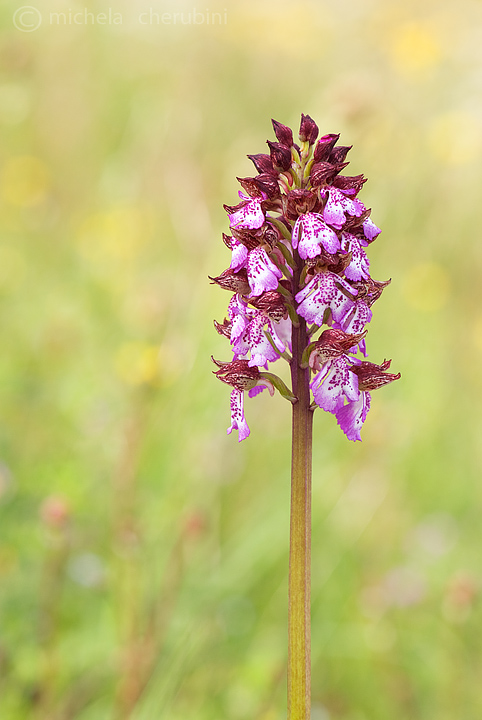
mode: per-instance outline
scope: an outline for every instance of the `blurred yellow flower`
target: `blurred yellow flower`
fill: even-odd
[[[116,354],[114,363],[116,372],[119,378],[129,385],[158,384],[160,377],[160,349],[158,345],[140,342],[129,342],[121,345]]]
[[[50,186],[50,173],[45,163],[38,158],[26,155],[13,157],[7,160],[3,169],[1,180],[1,193],[4,200],[8,203],[15,206],[27,206],[37,204],[44,200]]]
[[[446,304],[450,296],[451,284],[449,275],[443,267],[435,263],[422,263],[413,267],[404,278],[402,287],[404,296],[407,303],[413,308],[418,311],[427,312],[435,312],[443,308]]]
[[[233,41],[245,47],[247,39],[249,39],[250,49],[259,52],[274,53],[280,52],[297,60],[318,59],[328,49],[326,28],[330,19],[328,7],[323,8],[323,24],[318,21],[317,4],[304,0],[295,3],[271,2],[253,2],[245,3],[237,8],[236,22],[228,23],[226,27]]]
[[[152,231],[152,214],[148,208],[132,206],[128,207],[115,207],[108,211],[93,214],[84,219],[79,229],[78,238],[78,243],[81,254],[88,260],[95,264],[108,265],[113,261],[128,262],[135,258],[139,250],[145,246]]]
[[[415,75],[435,66],[441,60],[441,48],[440,43],[431,29],[418,23],[409,23],[397,28],[394,33],[391,48],[392,58],[395,66],[402,74]]]

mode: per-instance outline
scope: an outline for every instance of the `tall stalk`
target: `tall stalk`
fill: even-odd
[[[306,324],[303,320],[298,328],[293,327],[292,340],[293,355],[291,365],[292,389],[298,400],[293,406],[292,423],[291,511],[290,524],[289,608],[288,613],[288,720],[309,720],[311,703],[311,628],[310,605],[311,579],[311,499],[312,467],[312,429],[313,413],[310,407],[309,378],[309,369],[301,369],[301,356],[307,344]]]
[[[325,134],[317,140],[319,130],[311,116],[302,114],[298,146],[289,127],[272,120],[277,142],[268,141],[270,154],[249,155],[258,173],[257,177],[238,178],[243,188],[239,205],[224,207],[228,213],[232,235],[223,235],[224,242],[232,252],[230,266],[211,281],[234,294],[228,306],[229,318],[214,324],[219,334],[229,338],[234,357],[228,362],[214,360],[217,378],[231,386],[231,423],[226,432],[238,431],[239,442],[251,434],[244,413],[244,396],[254,397],[266,387],[272,396],[276,390],[293,405],[290,539],[288,661],[288,720],[309,720],[311,700],[311,661],[310,642],[312,415],[316,406],[335,416],[338,425],[350,441],[361,441],[360,431],[371,405],[371,391],[400,378],[400,374],[388,373],[389,359],[379,365],[359,358],[358,351],[366,358],[365,338],[372,315],[371,307],[390,281],[381,282],[371,279],[365,249],[380,233],[368,210],[357,196],[365,181],[364,175],[341,175],[350,146],[337,146],[339,134]],[[292,387],[288,388],[280,377],[267,370],[268,365],[282,358],[290,364]]]

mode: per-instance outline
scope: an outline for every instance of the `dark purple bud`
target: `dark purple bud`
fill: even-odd
[[[328,162],[320,162],[313,165],[311,170],[310,177],[312,186],[315,187],[332,181],[335,177],[348,163],[333,164]]]
[[[275,168],[285,171],[291,167],[291,151],[289,147],[283,144],[279,143],[275,143],[268,140],[267,143],[270,147],[270,151],[271,159]]]
[[[235,272],[229,268],[219,275],[221,276],[214,277],[208,276],[213,284],[217,284],[222,288],[242,295],[250,293],[250,287],[248,282],[247,271],[243,268],[237,272]]]
[[[354,192],[349,193],[350,197],[356,196],[366,181],[366,179],[362,174],[355,176],[338,176],[334,178],[333,183],[335,187],[345,191],[349,191],[351,190]]]
[[[212,357],[213,362],[219,367],[219,370],[213,372],[221,381],[232,386],[241,392],[250,389],[255,386],[260,378],[260,373],[258,367],[249,367],[248,360],[242,359],[236,359],[231,362],[223,362],[217,361]]]
[[[214,322],[213,320],[215,328],[219,334],[224,336],[230,339],[231,335],[232,327],[232,322],[225,318],[222,324],[218,323],[215,319]]]
[[[293,146],[293,135],[292,130],[288,127],[272,119],[273,128],[276,136],[279,142],[289,147]]]
[[[255,184],[261,193],[263,193],[271,200],[278,198],[280,195],[280,189],[278,181],[276,177],[272,175],[266,173],[262,173],[254,179]]]
[[[314,155],[313,155],[315,163],[318,162],[323,162],[327,161],[334,146],[338,140],[340,136],[339,134],[327,134],[319,139],[314,150]]]
[[[273,175],[277,174],[273,166],[272,160],[269,155],[265,154],[258,154],[254,155],[248,155],[247,157],[252,161],[255,166],[256,170],[260,173],[267,173]]]
[[[287,312],[283,297],[281,294],[276,291],[267,291],[258,297],[250,299],[250,304],[259,310],[264,311],[273,321],[278,321],[287,316]]]
[[[232,236],[226,235],[228,234],[223,233],[223,241],[227,248],[231,250],[232,250]]]
[[[300,189],[293,190],[287,195],[282,195],[283,206],[283,210],[285,217],[291,220],[295,220],[302,214],[312,211],[317,201],[317,198],[315,193],[308,190]]]
[[[335,164],[339,163],[343,163],[348,153],[353,146],[338,146],[333,149],[330,154],[329,158],[329,162]]]
[[[246,247],[251,250],[260,245],[263,241],[265,233],[266,227],[264,224],[260,229],[238,228],[231,228],[231,231],[234,237]]]
[[[272,224],[268,221],[264,228],[264,233],[263,240],[273,248],[281,238],[281,234],[277,227]]]
[[[256,178],[240,178],[238,177],[236,178],[248,195],[253,198],[262,198],[262,194],[258,187],[256,182]]]
[[[349,368],[353,373],[357,375],[358,379],[359,390],[364,391],[371,391],[379,388],[400,378],[400,373],[395,374],[386,372],[390,366],[391,360],[385,360],[380,366],[367,361],[362,361],[360,365],[355,365]]]
[[[328,260],[326,262],[326,269],[336,274],[342,274],[346,268],[350,265],[352,259],[352,255],[351,251],[346,253],[339,253],[335,255],[328,256]]]
[[[312,118],[308,115],[302,114],[300,128],[299,133],[299,137],[302,142],[307,142],[311,145],[315,143],[319,131],[318,127]]]
[[[340,330],[332,329],[327,329],[321,334],[320,339],[310,345],[309,366],[314,370],[319,371],[322,365],[328,361],[336,358],[347,352],[353,347],[357,345],[366,335],[368,331],[358,334],[349,334]]]
[[[362,300],[369,306],[373,305],[375,301],[379,299],[385,287],[386,287],[391,283],[391,279],[387,281],[376,281],[370,278],[358,281],[355,281],[351,283],[358,292],[357,297],[358,300]]]

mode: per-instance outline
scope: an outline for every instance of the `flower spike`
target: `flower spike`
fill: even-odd
[[[334,416],[349,440],[361,440],[360,431],[370,407],[370,392],[400,378],[400,373],[388,373],[389,362],[378,365],[367,361],[366,334],[372,315],[372,307],[390,281],[380,282],[372,279],[367,250],[381,232],[371,217],[371,212],[358,197],[366,179],[363,175],[343,175],[351,145],[338,145],[340,134],[332,133],[318,137],[318,126],[308,114],[302,114],[299,134],[300,146],[294,144],[292,130],[278,121],[272,121],[276,140],[268,140],[269,153],[248,154],[258,174],[254,177],[238,178],[243,190],[238,205],[224,205],[229,216],[230,234],[223,234],[224,243],[232,253],[229,268],[210,281],[233,293],[226,319],[214,325],[219,335],[227,339],[234,356],[232,362],[218,364],[217,378],[233,387],[231,399],[232,422],[229,432],[238,428],[240,441],[250,434],[244,419],[244,391],[253,397],[264,389],[278,387],[284,397],[296,402],[296,393],[279,383],[269,383],[269,363],[288,361],[293,375],[297,367],[309,374],[310,407],[319,407]],[[305,339],[302,347],[291,339],[301,333]]]

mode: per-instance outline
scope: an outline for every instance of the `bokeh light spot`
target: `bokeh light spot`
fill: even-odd
[[[115,357],[115,367],[117,374],[121,380],[130,385],[157,384],[160,378],[160,350],[158,345],[139,342],[130,342],[121,345]]]
[[[423,263],[415,266],[410,270],[403,280],[403,292],[405,299],[410,306],[416,310],[426,312],[435,312],[443,308],[446,304],[450,296],[451,284],[449,276],[445,269],[436,263]]]
[[[108,264],[113,261],[127,262],[133,260],[145,245],[152,231],[152,214],[143,208],[132,206],[130,207],[117,207],[105,212],[95,213],[85,218],[80,227],[78,237],[78,241],[80,252],[88,261],[101,265]]]
[[[19,84],[11,83],[0,85],[0,122],[6,125],[15,125],[26,119],[30,111],[30,100],[27,90]]]
[[[420,24],[414,23],[409,23],[396,29],[391,47],[392,57],[395,66],[402,74],[415,75],[433,67],[441,60],[441,48],[439,43],[433,32],[429,29]]]
[[[50,185],[50,173],[45,163],[38,158],[31,156],[16,156],[6,161],[2,174],[1,189],[3,199],[10,204],[16,206],[28,206],[38,204],[44,200]]]
[[[462,165],[474,159],[479,155],[482,144],[482,135],[480,123],[473,115],[467,112],[458,111],[441,115],[434,120],[429,130],[428,141],[430,150],[435,158],[448,165]]]

